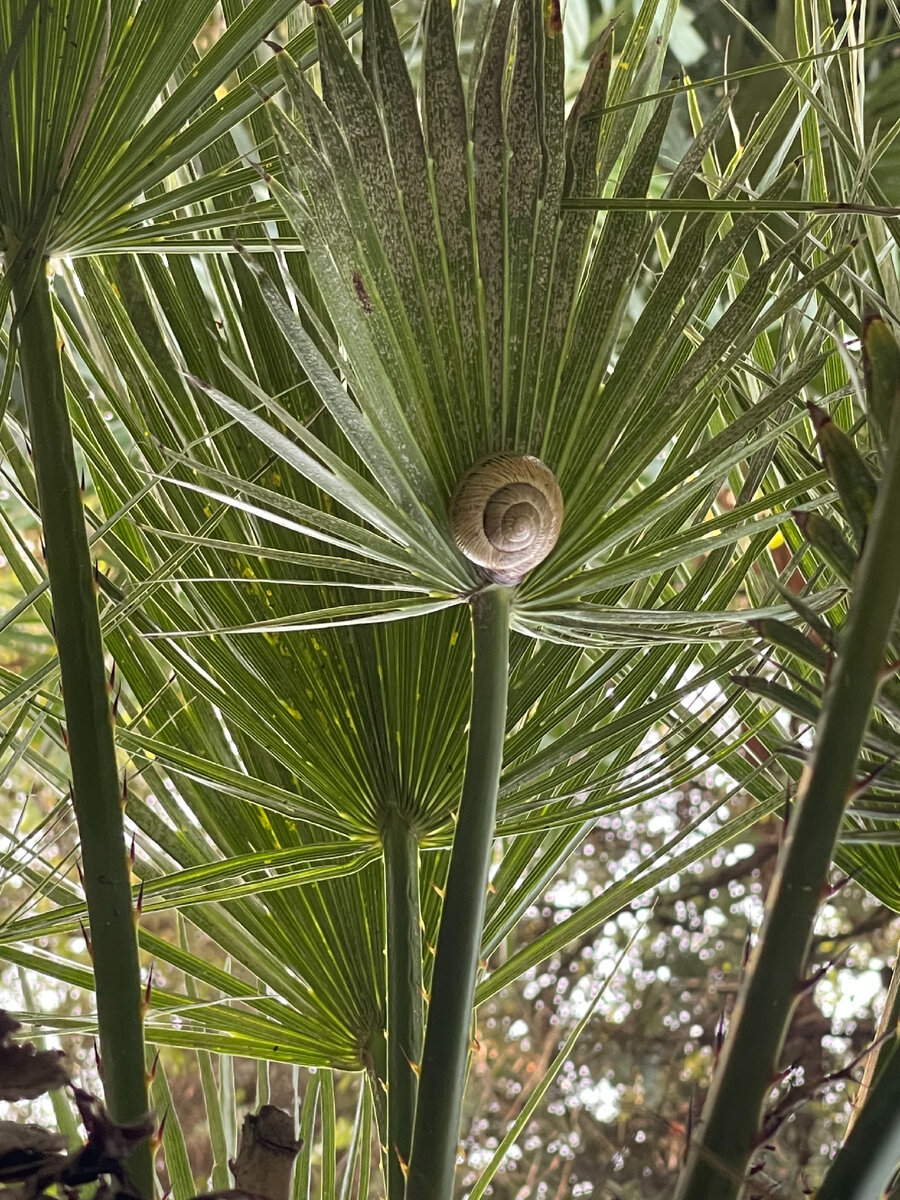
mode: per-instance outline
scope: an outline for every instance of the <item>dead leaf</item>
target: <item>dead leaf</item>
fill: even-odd
[[[0,1121],[0,1183],[20,1182],[45,1167],[59,1162],[67,1147],[67,1139],[65,1135],[30,1124],[21,1124],[9,1121]]]
[[[70,1079],[62,1064],[63,1052],[58,1050],[38,1050],[30,1043],[15,1043],[10,1037],[22,1026],[4,1010],[0,1010],[0,1101],[31,1100],[46,1092],[66,1085]]]

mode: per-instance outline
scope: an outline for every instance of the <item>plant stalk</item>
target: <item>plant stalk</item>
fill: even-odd
[[[794,1004],[798,997],[814,923],[853,782],[857,761],[885,663],[885,648],[896,618],[900,593],[900,560],[896,542],[900,516],[900,420],[895,420],[865,546],[855,573],[851,606],[841,638],[841,648],[823,698],[812,758],[800,786],[767,901],[763,924],[734,1012],[730,1029],[674,1200],[732,1200],[740,1193],[760,1132],[765,1102],[778,1069],[778,1059]]]
[[[388,1200],[403,1200],[406,1185],[405,1172],[410,1156],[418,1083],[417,1071],[421,1060],[423,1044],[423,989],[418,860],[419,850],[417,836],[403,815],[394,809],[383,833],[386,909],[387,953],[388,1137]]]
[[[512,590],[493,585],[476,595],[472,603],[473,647],[473,687],[464,782],[445,893],[431,989],[406,1195],[406,1200],[448,1200],[452,1198],[462,1104],[472,1032],[474,993],[479,961],[505,732],[509,669],[509,621]]]
[[[73,801],[81,846],[83,885],[87,904],[96,995],[102,1077],[107,1107],[113,1120],[122,1125],[139,1122],[149,1109],[145,1071],[141,985],[129,866],[124,837],[122,786],[116,763],[113,728],[95,586],[51,302],[49,280],[42,269],[30,289],[26,274],[14,266],[13,293],[18,324],[18,354],[29,428],[55,626],[71,767]],[[129,1159],[129,1175],[144,1197],[153,1196],[153,1173],[149,1142],[142,1144]]]
[[[897,1195],[896,1185],[891,1189],[900,1161],[900,1054],[895,1041],[887,1046],[880,1075],[870,1092],[853,1127],[829,1169],[822,1186],[816,1193],[818,1200],[879,1200],[886,1196],[893,1197]]]
[[[870,1095],[877,1081],[894,1059],[897,1041],[897,1030],[900,1019],[900,951],[897,952],[884,1006],[875,1034],[876,1048],[866,1055],[863,1076],[856,1094],[853,1099],[853,1105],[847,1125],[844,1140],[845,1146],[860,1115],[865,1109]],[[899,1063],[894,1062],[895,1069]]]

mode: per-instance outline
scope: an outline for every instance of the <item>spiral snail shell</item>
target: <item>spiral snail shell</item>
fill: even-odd
[[[457,484],[450,501],[449,512],[452,531],[463,554],[484,569],[497,582],[514,584],[550,554],[559,536],[563,514],[563,498],[556,478],[544,463],[532,456],[497,453],[482,460],[469,469]]]

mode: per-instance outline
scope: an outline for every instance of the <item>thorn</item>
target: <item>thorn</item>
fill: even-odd
[[[469,1047],[472,1052],[478,1052],[482,1049],[481,1044],[477,1037],[473,1037],[470,1042],[470,1046]]]
[[[84,469],[82,466],[80,477],[80,491],[84,494],[86,490]]]
[[[434,945],[426,941],[425,944],[426,951],[431,955],[434,956],[436,952]]]
[[[410,1059],[407,1058],[407,1061],[410,1068],[418,1079],[421,1075],[421,1066]]]
[[[148,972],[148,977],[144,995],[143,1005],[145,1014],[150,1007],[152,990],[152,985],[155,963],[151,961]],[[143,890],[143,881],[140,889]]]
[[[79,922],[86,947],[87,952],[92,961],[92,946],[89,932],[83,921],[79,919]]]
[[[725,1007],[723,1003],[716,1029],[714,1043],[713,1071],[717,1067],[723,1043],[724,1043],[726,1026],[725,1019]]]
[[[57,639],[57,631],[55,619],[55,615],[51,609],[50,617],[51,625],[51,630],[54,641],[58,640]]]
[[[121,694],[121,686],[120,684],[116,692],[112,707],[112,719],[114,722],[117,718],[118,711]]]
[[[748,925],[747,933],[744,944],[740,972],[740,980],[742,981],[744,976],[750,959],[752,948],[752,928]]]
[[[98,1073],[102,1076],[102,1062],[98,1044],[96,1037],[93,1037],[93,1051],[95,1063]]]
[[[693,1121],[694,1097],[692,1096],[689,1103],[686,1120],[685,1131],[685,1145],[683,1155],[683,1161],[687,1161],[688,1153],[690,1149],[693,1131]]]
[[[280,43],[268,38],[264,38],[263,41],[274,53],[278,54],[283,52],[284,48]]]
[[[855,880],[858,873],[858,869],[855,870],[845,875],[834,884],[827,886],[825,892],[825,898],[830,899],[844,889],[850,883]]]
[[[849,804],[862,796],[883,773],[897,760],[893,755],[870,772],[854,785],[850,792]]]
[[[95,558],[93,561],[93,574],[94,584],[95,588],[99,588],[100,574],[98,562]]]
[[[128,781],[127,772],[123,772],[123,783],[122,790],[121,805],[124,811],[128,801]],[[130,851],[130,859],[132,866],[134,862],[135,844],[135,836],[133,833],[132,837]]]
[[[488,881],[487,890],[488,894],[496,894],[497,890],[495,886],[492,881]]]
[[[33,460],[33,452],[31,444],[29,440],[25,438],[25,443],[26,451],[28,455],[29,459]]]
[[[176,680],[177,676],[177,673],[173,671],[170,676],[168,682],[169,685],[173,684]]]
[[[445,889],[439,887],[436,883],[432,882],[432,888],[435,893],[443,900],[445,899]]]
[[[155,1144],[158,1146],[162,1144],[164,1132],[169,1112],[169,1108],[167,1108],[160,1122],[158,1130],[154,1138]]]
[[[793,1073],[795,1072],[800,1064],[800,1059],[794,1061],[775,1073],[770,1083],[773,1087],[779,1085]]]
[[[159,1062],[160,1052],[158,1047],[146,1077],[148,1085],[154,1080]]]
[[[68,736],[66,728],[64,725],[60,725],[60,730],[65,749],[68,751],[69,745]]]
[[[848,955],[853,947],[847,946],[831,959],[813,972],[807,979],[799,981],[797,991],[798,997],[811,992],[830,970],[839,965]]]
[[[789,827],[792,809],[790,801],[790,789],[786,786],[784,804],[782,812],[782,825],[779,836],[779,842],[783,843]]]
[[[116,669],[116,664],[114,660],[110,669],[108,686],[111,693],[115,687]]]
[[[395,1146],[394,1150],[404,1179],[406,1179],[408,1174],[408,1165],[406,1161]]]
[[[84,889],[84,877],[80,859],[76,859],[76,868],[79,880],[82,890]]]
[[[420,984],[419,989],[420,994],[423,1000],[427,1003],[430,1001],[430,996],[424,985]]]
[[[42,558],[43,558],[45,562],[47,557],[46,552],[46,546],[43,537],[41,537],[40,542],[40,546]]]
[[[855,1083],[858,1082],[852,1074],[853,1070],[878,1047],[893,1039],[896,1035],[896,1029],[890,1028],[872,1041],[844,1067],[840,1070],[825,1077],[821,1082],[825,1084],[843,1079],[848,1079]]]
[[[143,878],[140,883],[138,894],[135,905],[134,916],[135,924],[137,924],[140,920],[143,902],[144,884]]]
[[[835,653],[833,647],[826,647],[826,661],[823,673],[823,687],[826,687],[829,682],[835,660]]]

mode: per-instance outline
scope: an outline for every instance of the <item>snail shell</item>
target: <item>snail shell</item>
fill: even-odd
[[[452,531],[463,554],[488,572],[498,583],[515,583],[550,554],[559,536],[563,514],[563,498],[556,478],[544,463],[532,456],[497,453],[475,464],[460,480],[451,498],[449,512]]]

